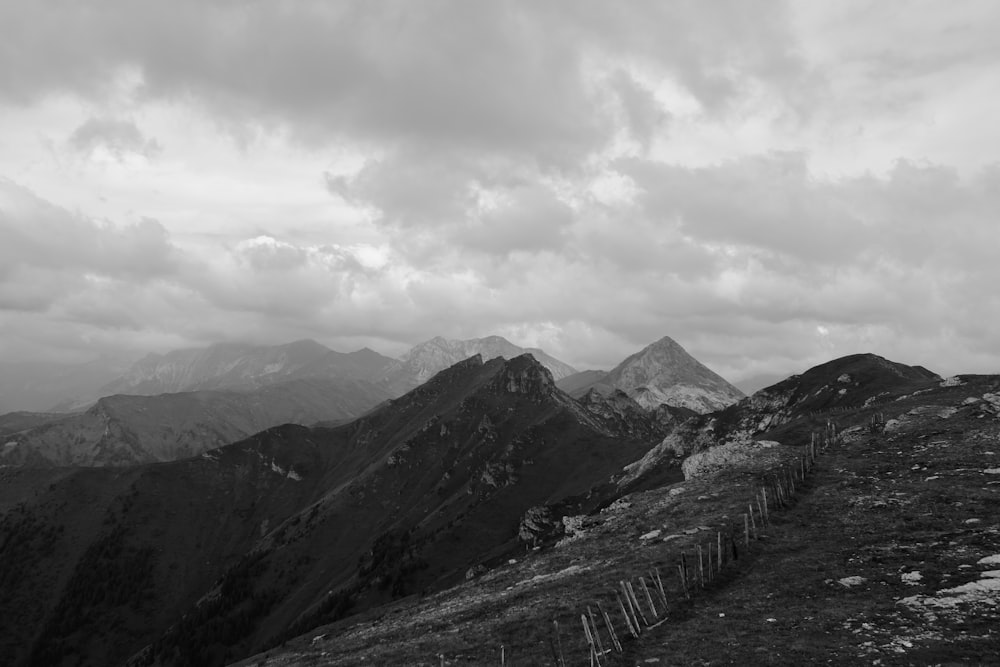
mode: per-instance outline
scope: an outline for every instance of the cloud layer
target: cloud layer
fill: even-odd
[[[432,335],[479,336],[496,332],[545,349],[581,367],[609,366],[648,342],[669,334],[730,379],[793,372],[840,354],[868,351],[947,372],[997,370],[1000,347],[989,334],[1000,318],[995,251],[1000,247],[1000,170],[982,140],[997,136],[988,112],[1000,106],[991,76],[998,12],[988,3],[968,2],[968,20],[930,4],[902,20],[864,2],[824,8],[774,3],[491,3],[430,0],[418,2],[197,2],[3,3],[0,23],[16,27],[0,58],[0,106],[11,120],[0,132],[0,359],[206,344],[218,340],[282,341],[309,335],[344,350],[366,344],[391,354]]]

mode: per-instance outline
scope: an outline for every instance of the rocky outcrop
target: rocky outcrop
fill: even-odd
[[[536,506],[528,509],[520,520],[518,531],[518,539],[526,545],[533,548],[557,540],[565,534],[565,527],[561,517],[548,506]]]

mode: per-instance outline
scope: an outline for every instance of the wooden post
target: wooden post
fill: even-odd
[[[505,647],[502,643],[500,646],[500,655],[501,659],[500,661],[501,667],[505,667],[506,663],[505,656]]]
[[[643,577],[639,577],[640,588],[642,588],[653,618],[658,620],[659,614],[655,606],[649,589]]]
[[[651,572],[651,578],[655,581],[657,590],[664,608],[664,614],[666,615],[668,605],[668,601],[660,575],[657,569],[655,567]]]
[[[766,489],[762,488],[761,490],[762,506],[763,518],[765,523],[769,523],[769,510],[768,506]]]
[[[558,620],[553,620],[555,640],[555,648],[558,653],[558,661],[559,667],[566,667],[566,665],[561,642],[561,634],[559,628]]]
[[[629,595],[628,589],[624,581],[620,581],[620,585],[622,590],[622,594],[625,599],[626,606],[634,624],[637,636],[642,633],[637,612]]]
[[[634,606],[635,611],[636,611],[641,619],[643,624],[647,626],[651,625],[649,621],[646,618],[644,613],[639,605],[637,597],[632,586],[631,581],[627,581],[626,584],[628,593]]]
[[[686,598],[690,597],[688,590],[684,569],[684,565],[678,563],[677,567],[680,581],[683,593]]]
[[[705,586],[704,565],[703,558],[703,551],[701,545],[697,545],[698,557],[698,564],[699,582],[701,587],[704,588]]]
[[[749,514],[752,532],[752,536],[755,541],[758,537],[755,518],[752,504],[748,504]]]
[[[612,644],[616,650],[620,653],[623,651],[622,646],[618,638],[613,625],[607,612],[603,609],[602,605],[598,601],[597,605],[606,625]]]
[[[763,533],[767,524],[767,523],[763,508],[761,504],[760,498],[756,499],[757,508],[761,521],[761,533]]]
[[[689,571],[687,563],[686,553],[682,552],[681,556],[681,560],[682,576],[684,588],[686,596],[690,597],[690,590],[691,588],[688,573]]]
[[[585,633],[585,637],[590,649],[590,658],[592,667],[595,663],[597,667],[601,667],[601,659],[596,646],[594,637],[591,632],[586,614],[581,614],[581,618]]]
[[[627,627],[631,635],[635,638],[639,638],[639,633],[634,626],[631,618],[628,612],[620,594],[616,592],[616,596],[620,606],[620,608],[625,618]]]
[[[598,629],[594,614],[590,606],[588,606],[587,610],[592,628],[592,632],[595,640],[596,645],[601,655],[604,655],[605,653]]]
[[[749,550],[750,536],[749,521],[748,517],[745,513],[743,516],[744,521],[745,545]]]
[[[717,545],[718,565],[718,569],[720,573],[722,569],[724,560],[723,559],[723,553],[722,536],[721,531],[717,531]]]

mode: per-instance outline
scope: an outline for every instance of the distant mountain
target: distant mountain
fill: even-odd
[[[587,492],[660,440],[656,430],[633,422],[633,416],[649,420],[627,397],[611,397],[614,405],[586,407],[557,389],[551,372],[531,356],[486,361],[477,355],[444,370],[419,387],[347,425],[331,429],[286,425],[266,430],[242,442],[177,462],[125,468],[86,468],[40,476],[39,471],[0,468],[1,487],[25,489],[34,480],[36,488],[0,520],[0,564],[5,592],[0,598],[0,663],[61,664],[67,659],[84,664],[120,665],[132,655],[134,665],[222,665],[271,646],[324,622],[397,598],[463,581],[470,568],[524,553],[518,535],[520,518],[532,507],[573,500],[580,512],[592,511],[607,499]]]
[[[245,438],[254,433],[284,423],[312,424],[324,420],[342,420],[356,418],[391,397],[382,389],[361,380],[321,378],[307,378],[287,381],[244,392],[211,390],[144,396],[118,395],[102,398],[85,413],[69,416],[15,414],[0,416],[0,465],[41,466],[119,466],[182,459]]]
[[[64,410],[78,410],[88,408],[98,398],[117,394],[152,395],[209,389],[248,390],[292,379],[313,378],[332,378],[362,380],[372,382],[386,373],[397,361],[366,348],[350,353],[335,352],[313,340],[302,340],[275,346],[258,346],[236,343],[222,343],[203,348],[177,350],[162,354],[150,354],[136,362],[123,374],[94,391],[58,406]]]
[[[580,397],[592,389],[606,395],[619,388],[640,405],[648,409],[663,405],[687,408],[699,413],[708,413],[725,407],[743,398],[742,392],[692,357],[678,344],[669,337],[665,337],[627,358],[610,372],[590,371],[566,377],[559,381],[559,386],[572,395]]]
[[[421,384],[440,371],[458,362],[478,354],[487,360],[498,357],[509,359],[528,353],[548,369],[556,380],[575,374],[575,369],[537,348],[522,348],[499,336],[489,336],[483,338],[464,340],[451,340],[440,337],[436,337],[415,346],[405,354],[395,366],[386,373],[384,380],[393,392],[403,393]]]
[[[97,388],[111,381],[126,371],[136,358],[126,355],[106,355],[85,363],[30,362],[0,363],[0,414],[21,411],[39,412],[50,411],[58,412],[56,406],[75,396],[93,394]]]

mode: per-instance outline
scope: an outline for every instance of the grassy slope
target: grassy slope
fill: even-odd
[[[667,579],[670,621],[646,633],[640,642],[626,642],[626,655],[613,657],[610,664],[997,664],[1000,647],[998,595],[943,608],[900,604],[903,598],[949,600],[940,591],[979,580],[986,567],[977,560],[1000,552],[1000,475],[983,472],[1000,467],[1000,422],[983,401],[964,406],[964,400],[998,390],[1000,377],[976,377],[957,387],[938,388],[878,407],[889,418],[903,418],[895,428],[874,436],[864,430],[870,411],[836,413],[841,428],[857,427],[844,442],[827,452],[793,507],[776,514],[769,533],[708,589],[689,602],[681,597],[676,577]],[[315,631],[277,650],[241,663],[248,665],[440,665],[442,653],[446,664],[498,664],[501,643],[510,664],[551,664],[552,619],[559,620],[567,664],[587,664],[578,614],[599,600],[610,612],[616,581],[640,576],[650,566],[673,567],[681,551],[692,553],[695,544],[741,515],[745,500],[776,461],[800,453],[794,446],[758,450],[770,460],[758,459],[747,468],[640,493],[586,520],[586,537],[495,569],[479,578],[426,599],[412,598],[356,619]],[[901,574],[920,571],[922,578],[915,585],[904,582]],[[785,444],[795,444],[794,436],[809,429],[786,429]],[[651,529],[662,529],[661,540],[640,540]],[[857,576],[865,581],[848,588],[838,580]],[[663,543],[662,535],[682,536]],[[687,534],[702,525],[711,529]]]

